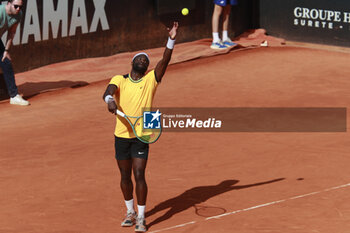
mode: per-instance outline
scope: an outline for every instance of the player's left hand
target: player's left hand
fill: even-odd
[[[2,62],[6,59],[6,58],[10,60],[11,62],[11,58],[10,55],[8,51],[6,51],[3,53]]]
[[[173,40],[176,38],[178,26],[178,22],[174,22],[173,25],[174,26],[170,29],[168,29],[169,31],[169,37]]]

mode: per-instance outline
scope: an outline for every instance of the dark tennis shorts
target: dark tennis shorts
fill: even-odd
[[[136,138],[130,138],[132,139],[126,138],[115,137],[115,156],[117,160],[127,160],[133,158],[142,158],[147,160],[148,158],[149,148],[149,144],[141,142],[141,141]]]
[[[238,0],[214,0],[214,4],[221,6],[226,6],[228,4],[232,5],[236,5],[238,4]]]

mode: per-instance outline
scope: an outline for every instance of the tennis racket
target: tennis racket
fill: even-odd
[[[162,128],[161,127],[157,128],[151,128],[149,129],[144,127],[144,115],[136,117],[134,116],[129,116],[122,112],[117,109],[116,114],[124,118],[130,125],[132,129],[135,136],[142,142],[149,144],[156,142],[159,138],[161,134],[162,130]]]

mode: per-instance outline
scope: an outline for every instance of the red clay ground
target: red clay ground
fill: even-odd
[[[307,232],[348,233],[350,228],[350,187],[345,185],[350,183],[349,162],[349,133],[165,133],[157,143],[151,146],[151,153],[147,171],[149,194],[147,207],[149,232],[178,232],[303,233]],[[94,233],[133,232],[134,228],[121,228],[120,223],[125,211],[119,184],[119,176],[114,158],[113,138],[114,118],[107,111],[101,97],[108,82],[105,80],[75,89],[64,89],[33,96],[30,107],[15,107],[3,102],[0,106],[1,118],[0,155],[0,233]],[[350,71],[348,67],[350,54],[312,49],[283,47],[244,50],[170,66],[156,95],[155,105],[169,107],[350,107]],[[193,204],[201,201],[203,205],[223,208],[229,215],[216,219],[210,219],[196,214]],[[107,72],[118,74],[118,69]]]

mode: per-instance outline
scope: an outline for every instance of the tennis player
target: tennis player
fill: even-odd
[[[157,86],[161,81],[169,63],[173,50],[178,27],[178,23],[174,22],[172,27],[169,31],[169,38],[163,56],[154,69],[146,73],[150,62],[148,55],[145,53],[139,53],[134,56],[131,63],[132,67],[131,72],[125,75],[117,75],[112,78],[103,96],[103,98],[108,106],[108,111],[115,115],[117,108],[129,116],[141,116],[143,113],[143,108],[151,108],[153,99]],[[145,178],[145,172],[149,150],[149,145],[138,140],[135,136],[129,124],[121,117],[117,115],[115,131],[115,154],[120,172],[121,176],[120,186],[122,191],[127,209],[126,218],[122,221],[121,226],[132,226],[136,223],[135,232],[146,232],[145,209],[148,188]],[[134,209],[133,184],[131,177],[133,171],[136,184],[135,188],[137,200],[137,215]]]

